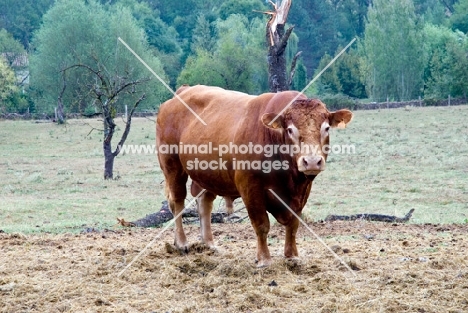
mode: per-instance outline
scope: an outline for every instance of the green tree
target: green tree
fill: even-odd
[[[355,49],[352,49],[343,53],[320,77],[317,83],[317,90],[319,94],[325,94],[329,93],[334,94],[343,94],[353,98],[365,98],[366,96],[365,87],[361,80],[360,66],[361,62],[361,58]],[[332,57],[326,54],[321,60],[319,67],[316,71],[316,75],[331,61]],[[338,54],[342,49],[341,45],[337,50],[335,54]]]
[[[216,42],[216,23],[211,23],[206,19],[204,14],[200,14],[197,18],[197,25],[193,31],[191,45],[191,52],[195,53],[199,50],[211,51],[214,49]]]
[[[245,16],[250,20],[252,20],[259,17],[261,13],[257,11],[264,11],[268,9],[261,1],[255,0],[227,0],[222,2],[222,4],[219,9],[219,17],[224,20],[228,18],[231,14],[241,14]]]
[[[5,60],[0,56],[0,103],[3,110],[6,110],[4,101],[10,96],[17,91],[17,87],[15,83],[16,82],[15,75],[13,71],[7,64]]]
[[[326,93],[334,94],[342,92],[342,87],[338,75],[338,67],[335,61],[335,63],[322,73],[317,83],[317,92],[320,94],[328,94]],[[318,68],[315,74],[316,75],[333,59],[329,54],[325,54],[320,61]]]
[[[157,55],[163,65],[164,70],[170,79],[170,84],[174,87],[178,75],[181,69],[182,50],[179,41],[179,36],[175,28],[167,24],[160,18],[160,14],[158,10],[153,10],[147,2],[134,0],[119,0],[108,5],[108,7],[122,6],[130,10],[137,22],[138,26],[145,30],[148,43],[154,50],[154,54]]]
[[[289,23],[295,25],[295,31],[299,38],[299,44],[298,49],[303,51],[304,65],[309,69],[313,69],[317,68],[321,58],[327,53],[331,54],[337,47],[340,43],[337,36],[338,32],[336,17],[332,6],[329,1],[315,0],[294,0],[291,6],[288,18]]]
[[[353,98],[365,98],[366,96],[365,86],[361,79],[360,67],[362,62],[362,58],[360,57],[356,49],[351,49],[343,54],[337,61],[338,72],[338,76],[341,86],[341,93],[342,93]],[[341,51],[341,47],[339,47],[337,51]]]
[[[445,98],[449,95],[454,96],[466,96],[468,89],[468,60],[466,56],[468,55],[468,36],[459,31],[453,31],[447,27],[428,24],[424,26],[425,49],[426,65],[424,75],[426,87],[425,93],[425,97],[436,98]]]
[[[196,16],[201,13],[199,7],[205,2],[209,3],[209,1],[185,0],[172,1],[162,0],[154,0],[148,2],[153,10],[159,11],[161,19],[167,24],[175,28],[181,39],[183,45],[187,45],[191,37],[191,34],[196,25]]]
[[[138,105],[146,98],[148,104],[145,108],[154,107],[169,95],[159,82],[148,83],[150,73],[117,38],[122,38],[154,71],[164,77],[164,73],[161,63],[152,53],[147,44],[145,33],[137,24],[130,11],[119,6],[113,7],[106,10],[103,5],[91,0],[59,0],[44,17],[43,25],[34,38],[35,53],[31,56],[31,86],[35,89],[36,102],[40,110],[49,110],[55,106],[57,100],[70,110],[82,111],[89,106],[102,112],[104,129],[103,148],[105,159],[104,178],[109,179],[113,177],[114,158],[120,153],[120,147],[125,141],[131,126],[131,116]],[[132,109],[120,142],[113,152],[111,143],[116,127],[114,121],[118,111],[122,112],[125,104],[129,104]]]
[[[246,17],[241,15],[230,15],[227,20],[217,20],[216,27],[218,36],[215,46],[211,52],[203,49],[198,49],[195,55],[189,57],[178,79],[178,84],[204,84],[218,86],[229,89],[241,91],[249,93],[259,93],[266,90],[266,79],[265,52],[263,43],[264,37],[264,25],[260,20],[254,19],[251,24]]]
[[[344,1],[338,0],[334,0],[334,2],[339,4],[337,11],[337,13],[343,15],[342,21],[338,26],[338,31],[346,35],[346,40],[350,40],[352,38],[357,36],[361,37],[363,35],[365,28],[365,23],[367,15],[368,8],[373,0],[350,0]],[[346,28],[352,30],[352,32],[346,32]]]
[[[26,52],[22,44],[17,40],[9,33],[4,29],[0,29],[0,53],[5,59],[8,65],[8,66],[12,67],[22,65],[20,64],[16,64],[15,60]]]
[[[312,72],[317,68],[321,59],[326,53],[330,55],[334,53],[339,46],[346,46],[354,37],[363,35],[367,11],[371,0],[349,0],[345,1],[335,0],[326,1],[320,0],[294,0],[290,11],[288,21],[295,26],[294,30],[299,38],[299,42],[298,49],[303,51],[302,57],[305,65],[309,71],[309,76],[312,76]]]
[[[27,55],[23,46],[19,41],[13,38],[13,36],[4,29],[0,29],[0,57],[2,63],[4,62],[7,68],[3,73],[0,85],[3,90],[1,98],[2,106],[2,110],[12,113],[18,113],[22,114],[34,108],[30,104],[27,93],[21,92],[27,89],[27,85],[23,83],[27,81],[28,74],[27,69]]]
[[[398,100],[405,100],[417,98],[422,93],[424,62],[422,56],[423,46],[421,26],[416,17],[412,0],[374,0],[373,5],[369,8],[368,17],[363,41],[360,47],[364,56],[363,66],[360,71],[364,75],[368,95],[375,100],[382,100],[387,98]]]
[[[198,49],[195,54],[188,57],[186,63],[177,80],[178,85],[188,84],[193,85],[199,84],[215,86],[225,87],[225,83],[219,69],[219,61],[215,59],[214,54],[202,49]]]
[[[438,25],[442,25],[447,23],[446,9],[443,3],[445,1],[435,0],[414,0],[415,10],[416,15],[420,16],[424,19],[425,23],[430,23]]]
[[[5,28],[9,33],[13,34],[14,38],[20,41],[26,49],[29,49],[30,42],[34,32],[36,30],[40,27],[42,16],[53,4],[55,0],[0,0],[0,28]]]
[[[457,29],[464,33],[468,33],[468,0],[459,0],[459,2],[453,5],[454,12],[450,18],[450,20],[452,27],[452,29],[457,30]]]
[[[144,32],[139,28],[131,14],[127,9],[120,7],[112,7],[107,10],[101,5],[94,1],[86,1],[58,0],[54,6],[44,17],[43,25],[34,38],[33,42],[35,50],[30,59],[31,85],[38,111],[52,111],[56,104],[56,100],[63,86],[62,70],[76,64],[85,64],[96,70],[98,65],[104,65],[108,75],[116,77],[125,77],[136,80],[152,75],[116,38],[121,37],[133,49],[153,68],[155,72],[165,76],[161,63],[148,46]],[[63,96],[65,107],[69,112],[82,112],[94,103],[94,97],[89,91],[89,87],[95,80],[94,75],[90,75],[89,71],[83,68],[78,68],[73,71],[68,71],[66,75],[67,81],[67,86]],[[165,89],[158,83],[148,83],[140,86],[148,97],[141,109],[154,109],[167,95]],[[117,109],[122,110],[123,104],[127,101],[127,97],[121,97]]]

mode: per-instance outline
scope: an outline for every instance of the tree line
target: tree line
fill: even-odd
[[[264,13],[272,9],[268,1],[258,0],[182,0],[174,1],[152,0],[0,0],[0,112],[52,112],[60,101],[66,112],[96,113],[107,100],[115,102],[114,110],[122,110],[125,104],[133,105],[145,94],[137,110],[154,110],[171,95],[122,43],[126,43],[165,81],[174,89],[181,84],[208,84],[255,94],[268,91],[265,27],[268,17]],[[287,23],[295,26],[287,46],[287,58],[290,63],[298,51],[302,51],[291,88],[299,91],[318,73],[355,37],[359,40],[334,63],[306,93],[323,98],[385,100],[434,99],[451,97],[465,97],[468,89],[468,0],[293,0]],[[117,96],[106,100],[101,97],[131,82],[130,87]],[[103,80],[96,79],[96,73],[102,74]]]

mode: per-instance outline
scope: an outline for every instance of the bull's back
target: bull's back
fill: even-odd
[[[221,88],[199,85],[191,87],[184,86],[177,92],[180,99],[177,97],[172,98],[161,105],[158,115],[157,126],[157,135],[159,139],[169,143],[177,143],[183,141],[198,144],[208,140],[213,143],[235,132],[239,125],[245,119],[246,109],[249,104],[256,96],[234,91],[225,90]]]

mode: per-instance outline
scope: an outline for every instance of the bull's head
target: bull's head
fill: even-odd
[[[262,123],[267,127],[273,129],[282,133],[284,143],[296,147],[294,155],[298,170],[306,175],[317,175],[325,169],[329,142],[329,128],[344,128],[351,120],[353,116],[351,111],[344,109],[333,112],[329,112],[321,101],[316,99],[308,99],[306,100],[297,100],[281,115],[277,117],[277,114],[271,113],[267,113],[262,116]]]

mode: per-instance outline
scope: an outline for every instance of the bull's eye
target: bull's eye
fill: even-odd
[[[326,133],[327,132],[330,130],[330,126],[327,126],[325,129]]]
[[[292,136],[293,134],[294,133],[292,128],[290,127],[288,127],[287,130],[289,136]]]

